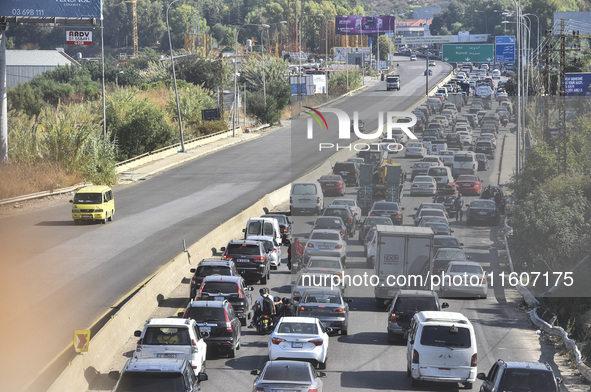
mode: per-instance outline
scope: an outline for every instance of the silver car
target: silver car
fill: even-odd
[[[482,267],[479,263],[466,261],[451,261],[445,273],[445,276],[440,287],[440,292],[442,296],[453,296],[487,298],[488,287],[486,275]]]
[[[312,231],[305,246],[304,257],[305,263],[312,256],[326,256],[339,257],[345,264],[346,257],[347,245],[346,241],[342,238],[340,231],[336,230],[322,229],[317,229]]]
[[[348,330],[349,304],[353,300],[343,298],[342,292],[338,289],[331,290],[329,289],[310,289],[306,291],[299,304],[297,312],[299,317],[313,317],[317,318],[328,327],[332,328],[333,331],[340,331],[342,335],[348,335]]]
[[[326,373],[322,372],[317,372],[309,362],[286,360],[278,360],[274,361],[267,361],[262,370],[252,370],[251,374],[257,376],[254,382],[253,388],[253,392],[268,392],[283,391],[304,392],[313,391],[322,392],[323,386],[322,378],[326,377]]]

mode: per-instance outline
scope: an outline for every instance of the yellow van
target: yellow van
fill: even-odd
[[[108,186],[104,185],[95,185],[82,188],[76,192],[74,199],[69,201],[72,203],[72,214],[75,224],[79,224],[83,220],[101,221],[104,225],[108,219],[112,222],[115,212],[115,207],[112,189]]]

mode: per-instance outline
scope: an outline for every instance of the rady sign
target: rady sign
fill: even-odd
[[[66,31],[66,45],[83,45],[87,46],[92,45],[92,31]]]

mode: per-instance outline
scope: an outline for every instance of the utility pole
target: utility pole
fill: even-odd
[[[567,152],[568,132],[566,126],[566,118],[565,97],[566,95],[565,80],[566,50],[565,19],[560,19],[560,33],[559,66],[560,74],[559,79],[560,83],[559,88],[560,100],[559,107],[559,116],[561,123],[559,161],[564,174],[566,174],[568,169],[567,158]]]

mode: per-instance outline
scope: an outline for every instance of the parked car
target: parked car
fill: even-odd
[[[472,175],[461,175],[457,178],[455,183],[457,187],[459,192],[463,195],[480,195],[482,188],[482,182],[478,176]]]
[[[313,361],[321,369],[325,370],[329,344],[329,338],[328,333],[331,329],[323,326],[319,319],[311,317],[284,317],[279,320],[275,329],[270,335],[268,343],[268,352],[269,360],[273,361],[279,359],[297,359],[309,361]]]
[[[290,391],[310,391],[323,392],[323,386],[322,378],[327,377],[325,372],[317,372],[310,363],[301,361],[281,360],[275,361],[267,361],[261,371],[256,370],[252,370],[251,374],[257,376],[254,382],[253,392],[270,392],[283,390]]]
[[[234,358],[241,345],[241,322],[229,301],[225,300],[221,301],[198,301],[191,300],[183,314],[183,318],[193,319],[199,326],[201,332],[206,333],[204,340],[209,350],[214,349],[223,354],[227,354],[229,358]]]
[[[410,328],[410,323],[414,315],[420,311],[439,311],[450,306],[446,303],[440,304],[438,295],[435,291],[425,290],[399,290],[387,309],[388,317],[388,324],[387,328],[389,341],[395,341],[401,338],[407,333]]]
[[[347,228],[347,234],[350,238],[355,235],[356,227],[356,222],[352,211],[348,205],[330,205],[323,211],[323,216],[336,216],[341,218]]]
[[[184,359],[190,362],[192,368],[196,376],[205,370],[207,347],[199,327],[195,321],[191,319],[169,318],[151,318],[145,324],[143,330],[136,330],[133,335],[139,338],[134,355],[134,357],[140,359],[151,358]]]
[[[343,179],[340,175],[322,175],[318,180],[322,188],[323,195],[327,196],[332,195],[343,196],[346,191],[346,185]]]
[[[358,166],[351,162],[336,162],[333,168],[333,175],[340,175],[347,185],[358,186],[359,177]]]
[[[233,260],[240,275],[249,280],[260,280],[260,284],[266,284],[270,276],[270,264],[268,255],[263,243],[255,240],[231,240],[226,247],[222,247],[223,254],[222,258]]]
[[[252,318],[252,310],[253,300],[250,292],[254,290],[252,286],[248,287],[243,277],[240,277],[212,275],[212,276],[205,277],[195,297],[196,300],[204,300],[208,301],[217,300],[228,300],[232,305],[235,313],[240,320],[242,325],[246,325]]]
[[[488,199],[478,199],[474,200],[467,205],[467,210],[466,214],[467,220],[467,224],[471,225],[478,222],[487,223],[495,225],[499,223],[500,219],[500,212],[494,200]]]
[[[442,296],[457,296],[468,297],[487,298],[488,287],[486,275],[482,267],[479,263],[466,261],[450,261],[446,270],[444,277],[440,286],[440,291]]]
[[[561,377],[556,377],[552,369],[548,363],[537,362],[507,361],[499,359],[492,366],[488,373],[478,373],[477,378],[483,381],[479,392],[512,391],[560,392]]]
[[[399,203],[395,202],[374,202],[368,216],[381,216],[390,218],[394,225],[403,225],[403,218],[402,211],[405,209],[400,207]]]
[[[346,257],[347,243],[341,236],[340,232],[336,230],[324,230],[318,229],[312,231],[305,246],[304,257],[304,263],[306,263],[311,256],[330,256],[339,257],[345,264]]]
[[[319,319],[325,326],[332,328],[333,331],[340,331],[342,335],[348,335],[349,308],[349,304],[353,300],[343,298],[341,290],[337,289],[332,290],[328,289],[311,289],[306,291],[298,305],[297,315],[301,317],[310,317]]]
[[[437,184],[434,178],[429,176],[416,176],[412,182],[411,188],[410,192],[411,196],[420,195],[435,195],[437,191]]]
[[[230,259],[202,259],[196,268],[192,268],[190,271],[194,273],[190,283],[190,299],[194,299],[197,291],[201,285],[204,278],[211,275],[234,276],[238,276],[239,274],[234,261]]]

